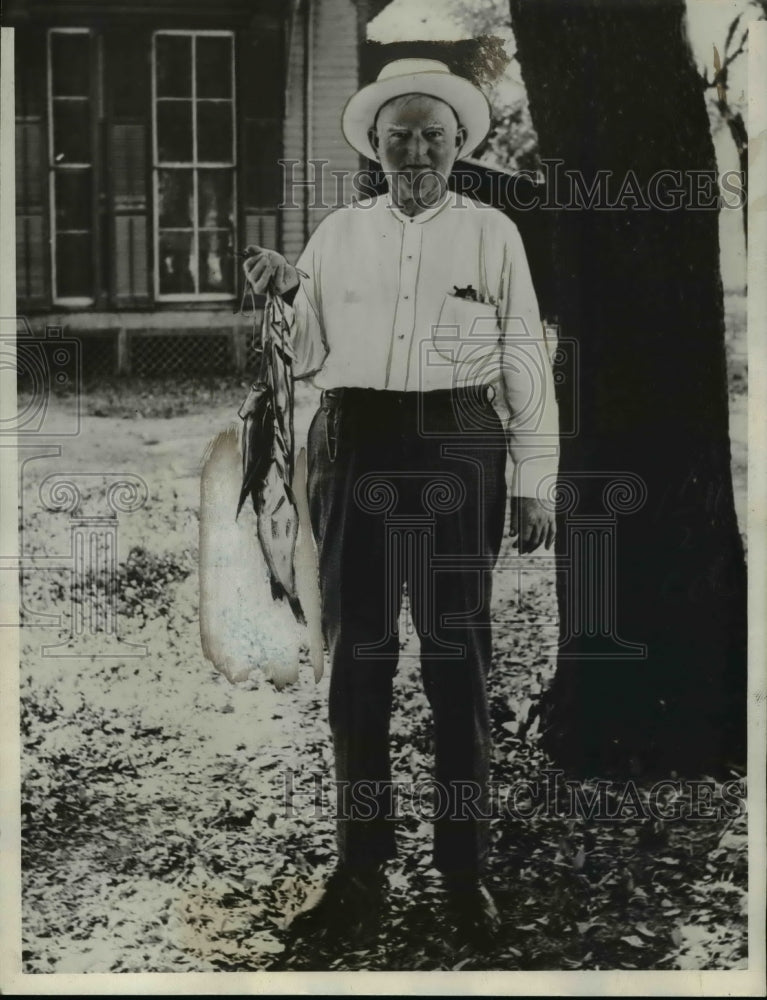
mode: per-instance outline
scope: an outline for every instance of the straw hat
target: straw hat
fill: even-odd
[[[354,149],[373,160],[379,160],[369,141],[368,133],[381,106],[394,98],[407,94],[423,94],[437,98],[449,104],[455,112],[461,125],[466,129],[467,137],[458,155],[468,156],[485,139],[490,127],[490,107],[484,94],[470,81],[452,73],[447,65],[437,60],[408,58],[392,61],[383,67],[376,81],[364,87],[352,96],[347,103],[342,116],[342,127],[345,138]]]

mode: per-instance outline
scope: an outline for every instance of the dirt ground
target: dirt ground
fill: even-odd
[[[297,683],[280,691],[257,674],[233,686],[204,659],[199,642],[197,564],[201,457],[211,437],[234,420],[244,387],[231,379],[190,384],[117,383],[51,401],[62,427],[78,405],[83,419],[78,436],[57,440],[61,454],[22,454],[22,553],[39,561],[23,578],[22,682],[23,960],[26,972],[129,972],[288,969],[742,969],[746,962],[746,821],[739,807],[701,823],[649,821],[630,809],[621,788],[607,791],[619,814],[614,820],[569,819],[559,815],[503,815],[493,823],[494,850],[490,878],[505,916],[501,941],[482,951],[455,950],[440,910],[440,883],[430,865],[430,826],[414,811],[401,820],[399,857],[389,870],[390,903],[380,935],[364,950],[335,954],[314,946],[286,947],[285,925],[335,863],[333,818],[317,808],[318,783],[332,772],[326,712],[327,675],[317,685],[305,660]],[[506,783],[540,780],[547,763],[537,740],[536,701],[555,669],[556,607],[550,559],[516,560],[507,538],[494,594],[496,628],[492,700],[495,734],[494,780]],[[83,500],[78,516],[104,517],[108,478],[132,473],[147,483],[148,498],[140,509],[118,515],[116,604],[119,650],[107,658],[88,636],[75,656],[67,645],[72,616],[105,600],[97,579],[74,595],[70,587],[72,513],[44,510],[45,479],[54,473],[80,484]],[[392,731],[395,777],[410,782],[430,774],[430,718],[419,680],[414,638],[405,634]],[[746,414],[743,299],[730,298],[728,339],[732,406],[733,468],[741,522],[745,514]],[[312,394],[301,390],[298,437],[312,413]],[[713,783],[713,802],[738,799],[732,788]],[[650,790],[639,785],[636,795],[645,804]],[[271,609],[253,608],[254,621]]]

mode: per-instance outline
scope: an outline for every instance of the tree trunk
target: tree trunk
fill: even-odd
[[[713,208],[644,209],[628,196],[613,210],[571,207],[555,211],[554,282],[562,338],[573,341],[575,362],[566,370],[559,390],[562,429],[557,551],[561,641],[556,677],[543,705],[547,747],[557,761],[580,773],[719,773],[745,757],[746,587],[744,559],[732,494],[722,291],[718,255],[718,212]],[[652,202],[652,177],[659,170],[715,173],[715,158],[701,85],[686,38],[683,0],[509,0],[519,56],[543,159],[560,159],[557,193],[549,176],[550,199],[565,205],[571,194],[566,172],[575,171],[590,186],[601,169],[611,171],[608,200],[613,203],[632,170],[641,197]]]

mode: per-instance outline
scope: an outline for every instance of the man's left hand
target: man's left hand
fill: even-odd
[[[534,552],[542,543],[547,550],[551,548],[555,535],[555,521],[553,512],[549,510],[535,498],[527,497],[511,497],[510,534],[517,539],[514,545],[520,553]]]

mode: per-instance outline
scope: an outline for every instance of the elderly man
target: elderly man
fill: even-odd
[[[317,227],[295,268],[275,252],[255,247],[244,268],[253,289],[262,293],[269,284],[292,304],[296,378],[311,377],[323,393],[308,436],[308,487],[312,526],[318,548],[323,627],[331,664],[329,707],[338,789],[338,866],[317,906],[301,918],[306,926],[349,932],[374,924],[382,897],[384,863],[396,853],[388,743],[393,681],[399,654],[398,624],[404,587],[419,640],[423,684],[433,713],[435,757],[434,864],[444,875],[448,899],[460,931],[485,935],[497,929],[499,914],[482,880],[487,854],[490,724],[486,683],[491,663],[491,577],[502,540],[505,515],[507,449],[514,461],[511,520],[520,553],[553,544],[554,523],[548,495],[556,474],[557,413],[550,368],[526,257],[516,226],[499,212],[449,191],[446,182],[458,154],[468,155],[484,138],[490,125],[487,101],[474,85],[432,59],[390,62],[375,81],[350,98],[343,115],[344,134],[355,150],[382,163],[389,195],[360,201],[332,213]]]

